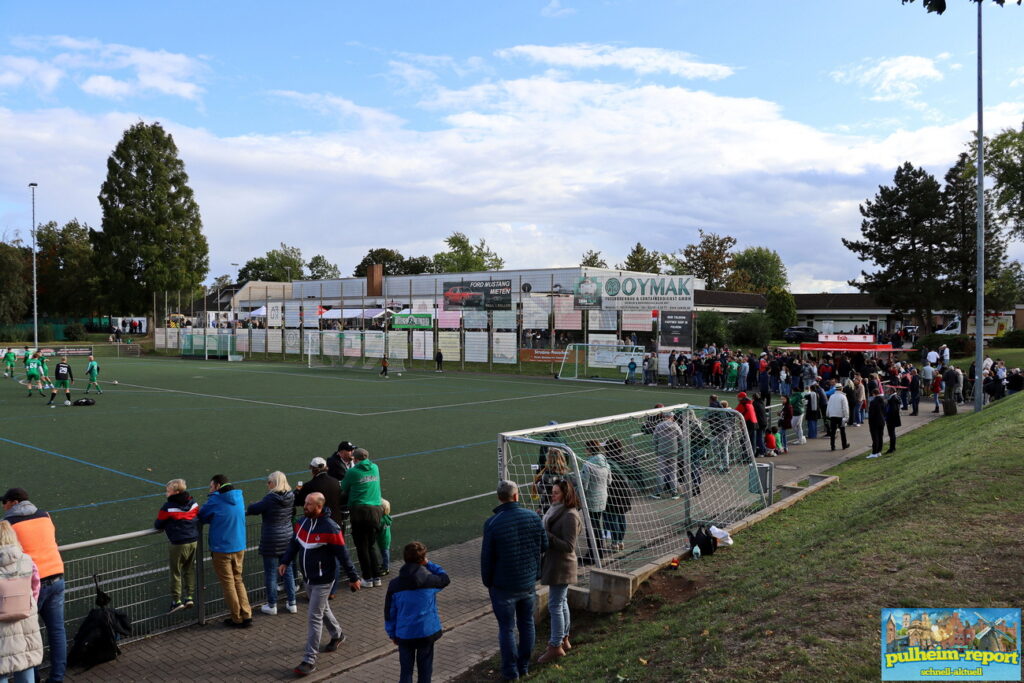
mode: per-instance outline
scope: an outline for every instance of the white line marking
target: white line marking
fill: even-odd
[[[408,515],[411,515],[431,510],[477,499],[489,496],[495,496],[496,494],[493,490],[485,493],[458,499],[414,510],[399,513],[392,515],[392,518],[396,518]]]
[[[398,413],[458,407],[491,403],[533,399],[591,392],[600,391],[604,389],[587,389],[582,390],[535,395],[476,401],[461,403],[400,409],[359,414],[359,416],[373,416]]]
[[[281,407],[337,414],[349,416],[361,416],[357,413],[328,409],[264,401],[229,396],[217,395],[195,392],[132,384],[122,382],[119,386],[126,386],[144,389],[150,389],[170,393],[175,393],[202,397],[236,401],[277,407]]]

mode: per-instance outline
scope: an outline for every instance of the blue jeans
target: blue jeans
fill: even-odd
[[[34,683],[35,679],[35,667],[31,667],[31,668],[16,672],[14,672],[0,678],[0,683]]]
[[[48,642],[50,647],[50,669],[49,678],[54,681],[63,681],[66,669],[67,645],[64,616],[65,580],[61,578],[48,584],[41,585],[38,602],[38,613],[46,628]]]
[[[818,434],[818,419],[809,419],[807,423],[808,427],[807,434],[807,438],[812,439],[817,438]]]
[[[778,435],[779,438],[777,442],[780,448],[784,451],[788,449],[787,440],[787,430],[784,428],[780,428]]]
[[[535,641],[534,609],[536,597],[534,589],[523,592],[511,592],[492,587],[489,590],[493,610],[499,626],[499,643],[501,655],[501,673],[505,679],[514,679],[526,676],[528,672],[531,654]],[[517,647],[515,630],[518,629],[519,638]]]
[[[414,666],[417,671],[417,683],[427,683],[431,682],[434,650],[434,642],[420,647],[414,647],[404,644],[399,644],[400,675],[399,683],[412,683]]]
[[[277,569],[280,564],[281,557],[275,556],[263,556],[265,586],[266,590],[266,605],[275,606],[278,599],[278,589],[277,585],[278,577]],[[296,590],[294,580],[293,566],[288,564],[283,578],[288,604],[292,605],[296,604]]]
[[[622,541],[624,537],[626,529],[626,522],[625,515],[620,513],[610,512],[606,510],[603,514],[603,519],[604,525],[611,535],[611,541],[617,543]]]
[[[549,585],[550,638],[548,642],[551,647],[559,647],[563,639],[569,635],[571,620],[570,611],[567,602],[568,584]]]

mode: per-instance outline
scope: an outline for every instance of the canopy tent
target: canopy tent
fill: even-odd
[[[433,318],[433,313],[429,310],[414,310],[407,307],[392,315],[409,315],[413,314],[422,315],[429,315]]]
[[[266,317],[267,313],[266,306],[261,306],[260,308],[253,310],[249,312],[249,316],[254,317]]]

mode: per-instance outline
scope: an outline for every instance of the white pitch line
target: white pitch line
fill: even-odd
[[[364,413],[359,414],[359,416],[373,416],[400,413],[458,407],[491,403],[533,399],[600,391],[604,389],[587,389],[582,390],[516,397],[459,403],[434,406],[429,406]]]
[[[396,518],[408,515],[411,515],[427,511],[444,507],[485,497],[497,495],[493,490],[485,493],[458,499],[414,510],[399,513],[392,515],[392,518]]]

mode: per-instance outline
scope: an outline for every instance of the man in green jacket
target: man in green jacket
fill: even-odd
[[[355,464],[347,471],[341,484],[342,498],[348,501],[353,538],[357,551],[362,578],[362,587],[381,586],[383,573],[380,556],[377,548],[376,539],[381,526],[382,515],[380,477],[377,465],[370,461],[368,451],[362,448],[356,448],[353,454]]]
[[[792,427],[795,433],[793,444],[802,444],[806,443],[806,438],[803,431],[803,425],[805,409],[805,401],[803,393],[799,391],[794,391],[790,397],[790,404],[793,410]]]

